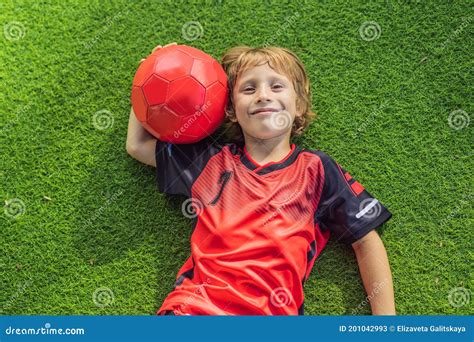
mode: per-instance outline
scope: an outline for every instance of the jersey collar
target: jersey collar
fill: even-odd
[[[264,175],[276,170],[282,169],[290,165],[295,161],[301,150],[299,147],[294,144],[291,144],[291,149],[289,153],[282,160],[274,162],[269,162],[265,164],[261,165],[252,159],[245,146],[243,148],[240,159],[243,164],[250,170],[260,175]]]

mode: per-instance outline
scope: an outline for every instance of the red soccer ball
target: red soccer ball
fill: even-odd
[[[174,45],[156,50],[141,63],[134,77],[131,98],[133,109],[137,118],[150,133],[162,141],[174,143],[191,143],[199,141],[213,133],[222,123],[224,119],[224,111],[228,95],[227,78],[224,70],[216,60],[202,51],[186,45]]]

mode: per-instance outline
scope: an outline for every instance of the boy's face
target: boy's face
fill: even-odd
[[[233,92],[233,102],[236,115],[236,119],[231,121],[238,122],[241,127],[245,137],[250,136],[260,139],[270,139],[285,134],[290,136],[293,123],[295,116],[302,114],[297,112],[296,101],[297,95],[292,83],[286,76],[278,73],[266,64],[248,69],[237,77]],[[272,110],[268,112],[257,112],[264,107]]]

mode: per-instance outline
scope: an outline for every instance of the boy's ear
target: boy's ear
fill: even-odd
[[[226,111],[226,115],[230,121],[236,123],[237,121],[236,115],[234,111],[233,110],[229,113],[230,112]]]
[[[238,121],[237,120],[235,116],[233,115],[226,115],[229,121],[234,122],[234,123]]]
[[[300,100],[297,100],[296,107],[296,116],[299,117],[303,116],[304,112],[303,107],[303,105]]]
[[[301,117],[303,114],[303,112],[300,105],[297,104],[296,110],[295,117]]]

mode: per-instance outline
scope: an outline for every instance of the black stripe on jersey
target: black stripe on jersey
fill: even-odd
[[[258,167],[252,163],[247,157],[243,151],[242,150],[241,161],[248,169],[252,171],[256,169]]]
[[[316,241],[312,241],[314,242],[311,242],[310,247],[311,247],[307,254],[307,261],[308,263],[312,260],[316,253]]]
[[[295,146],[295,148],[292,153],[284,162],[280,163],[272,164],[257,171],[256,173],[260,175],[264,175],[276,170],[282,169],[289,166],[290,165],[296,160],[299,154],[302,150],[299,146]],[[249,169],[252,171],[258,168],[259,167],[249,160],[244,152],[242,152],[241,158],[241,162]]]
[[[175,288],[180,285],[181,285],[186,278],[192,279],[194,275],[194,269],[195,265],[193,257],[192,260],[192,264],[193,264],[192,268],[182,273],[177,280],[174,285],[174,289]]]
[[[304,301],[299,308],[298,311],[298,315],[304,315]]]
[[[315,256],[317,251],[316,246],[316,240],[312,241],[310,245],[310,249],[307,253],[307,259],[306,268]],[[302,280],[303,287],[306,280],[307,275],[305,271],[305,274]]]

